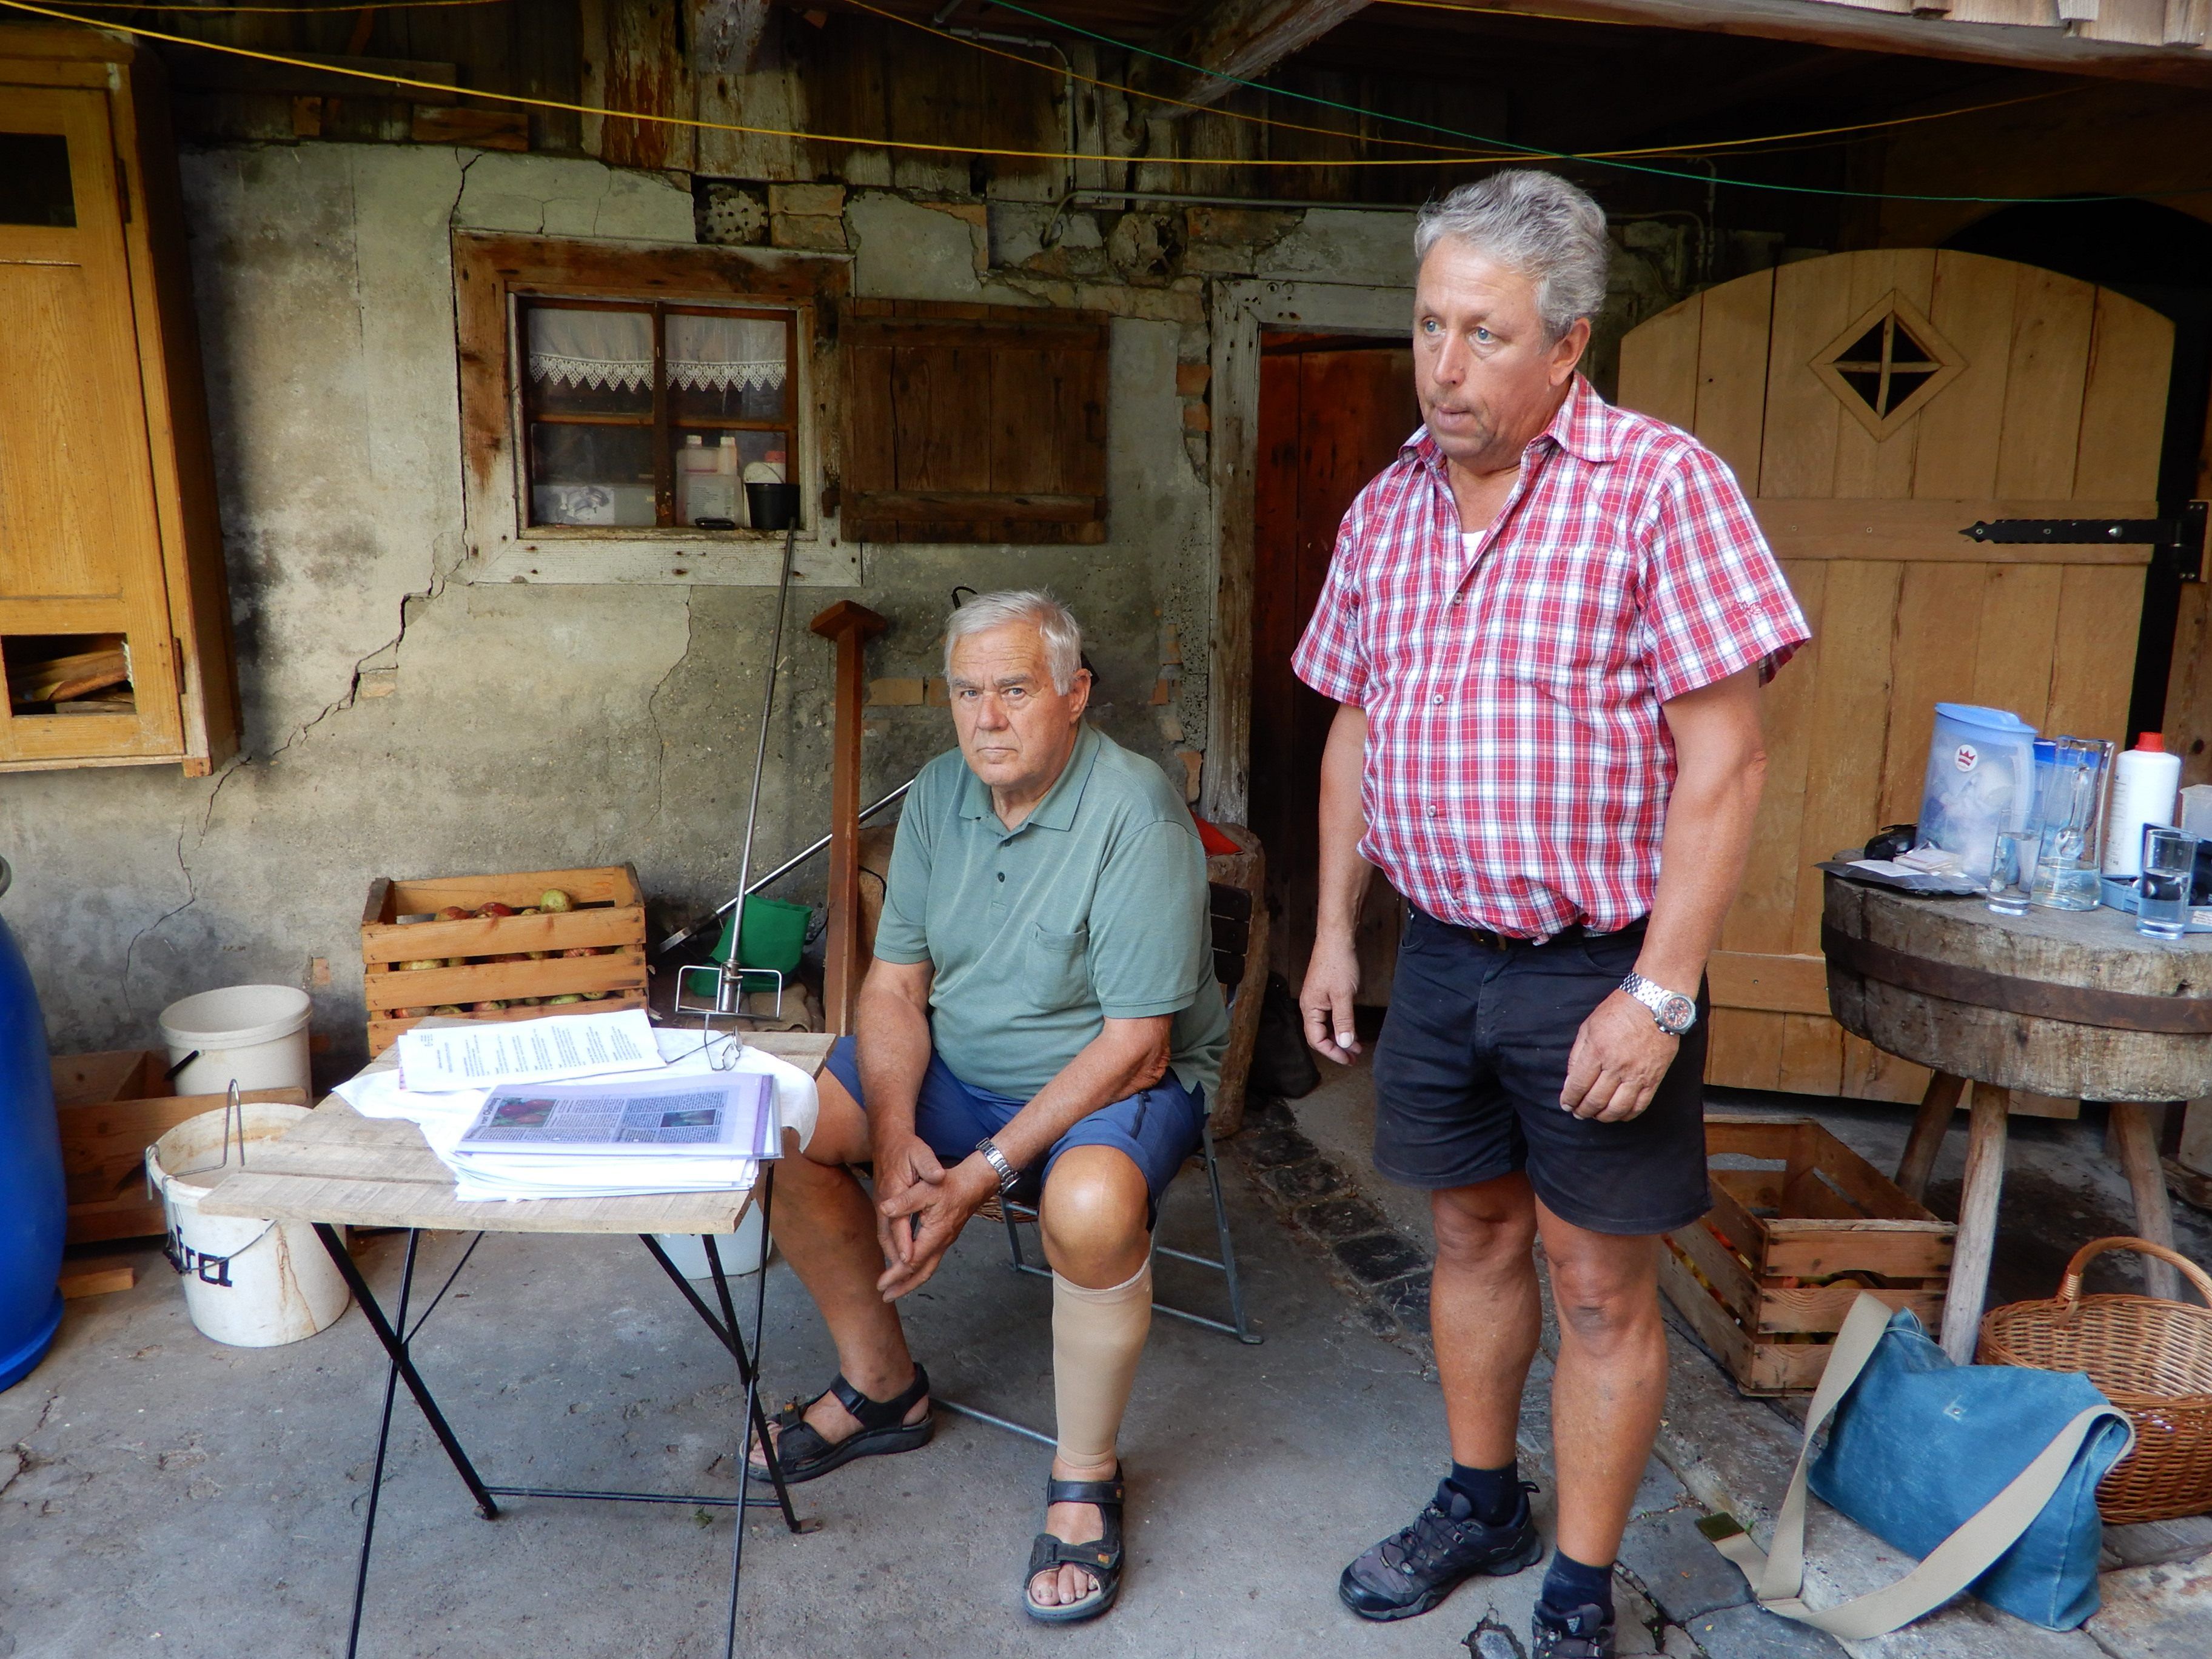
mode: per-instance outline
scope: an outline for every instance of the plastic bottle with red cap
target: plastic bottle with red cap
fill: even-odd
[[[2180,757],[2166,751],[2160,732],[2141,732],[2134,747],[2119,754],[2115,763],[2102,867],[2106,877],[2129,880],[2140,875],[2144,828],[2175,824],[2181,768]]]

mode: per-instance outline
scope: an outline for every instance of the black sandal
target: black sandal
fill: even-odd
[[[1126,1488],[1118,1467],[1115,1477],[1105,1481],[1067,1481],[1048,1478],[1047,1504],[1087,1502],[1100,1510],[1103,1532],[1101,1540],[1073,1544],[1042,1531],[1035,1539],[1023,1588],[1024,1607],[1031,1618],[1048,1624],[1072,1624],[1099,1617],[1113,1605],[1118,1593],[1123,1561],[1121,1514]],[[1090,1575],[1097,1584],[1095,1593],[1071,1604],[1044,1607],[1031,1598],[1030,1588],[1038,1574],[1063,1565],[1075,1566]]]
[[[905,1423],[905,1414],[929,1392],[927,1373],[917,1362],[913,1380],[906,1389],[890,1401],[876,1401],[860,1393],[839,1373],[823,1393],[833,1396],[862,1427],[846,1439],[831,1443],[804,1419],[805,1407],[794,1398],[773,1419],[777,1432],[767,1455],[775,1456],[787,1485],[802,1483],[821,1477],[859,1457],[902,1453],[927,1444],[933,1433],[934,1408],[915,1424]],[[748,1466],[751,1480],[767,1482],[771,1479],[765,1466]]]

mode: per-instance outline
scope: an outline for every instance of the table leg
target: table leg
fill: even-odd
[[[1972,1364],[1986,1297],[2004,1170],[2008,1125],[2008,1091],[1977,1083],[1972,1096],[1969,1143],[1951,1274],[1942,1316],[1942,1346],[1955,1364]]]
[[[410,1357],[407,1342],[387,1320],[362,1273],[332,1226],[316,1223],[315,1230],[391,1360],[392,1369],[405,1384],[485,1519],[497,1519],[499,1510],[454,1435]],[[410,1283],[419,1232],[410,1229],[405,1273]],[[407,1285],[403,1284],[402,1305],[404,1310]]]
[[[1898,1168],[1895,1184],[1916,1202],[1923,1200],[1929,1181],[1966,1084],[1963,1078],[1939,1072],[1932,1073]]]
[[[2165,1103],[2112,1103],[2108,1107],[2113,1136],[2135,1199],[2136,1236],[2172,1249],[2175,1244],[2168,1195],[2158,1146],[2159,1134],[2167,1107]],[[2147,1291],[2154,1297],[2177,1300],[2181,1294],[2179,1276],[2172,1264],[2146,1256],[2142,1259]]]
[[[356,1659],[364,1607],[367,1578],[379,1508],[397,1386],[403,1377],[469,1486],[486,1519],[495,1518],[498,1511],[416,1374],[406,1351],[405,1332],[421,1232],[410,1229],[394,1320],[389,1324],[335,1227],[317,1223],[314,1231],[388,1353],[387,1373],[357,1565],[346,1650],[347,1659]]]

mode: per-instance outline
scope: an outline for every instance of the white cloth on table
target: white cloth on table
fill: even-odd
[[[532,1185],[511,1188],[455,1164],[453,1151],[479,1113],[489,1090],[425,1093],[405,1091],[397,1067],[379,1066],[337,1085],[334,1091],[363,1117],[404,1118],[419,1125],[430,1148],[456,1175],[456,1198],[468,1200],[562,1196],[562,1171],[556,1159],[544,1160],[551,1168],[532,1167]],[[725,1071],[764,1074],[772,1079],[781,1123],[797,1133],[801,1149],[810,1142],[818,1115],[818,1094],[814,1079],[802,1069],[750,1045],[738,1051],[734,1066],[727,1064],[734,1039],[726,1035],[707,1039],[698,1030],[658,1029],[653,1033],[666,1066],[663,1070],[623,1075],[647,1078],[715,1074],[715,1060],[725,1061]],[[653,1184],[616,1193],[594,1183],[587,1196],[641,1195],[675,1191],[726,1190],[750,1186],[755,1159],[719,1160],[686,1182],[654,1178]],[[620,1075],[593,1081],[621,1082]]]

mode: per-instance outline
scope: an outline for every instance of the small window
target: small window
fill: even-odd
[[[529,299],[521,301],[522,392],[528,472],[527,521],[532,526],[684,527],[709,531],[734,531],[751,523],[745,484],[789,483],[797,447],[793,375],[795,313],[792,311]]]
[[[460,231],[453,237],[466,548],[464,579],[474,582],[775,585],[782,575],[788,530],[793,581],[843,586],[859,577],[858,549],[842,532],[842,387],[836,343],[851,278],[849,258],[781,250],[597,241]]]

